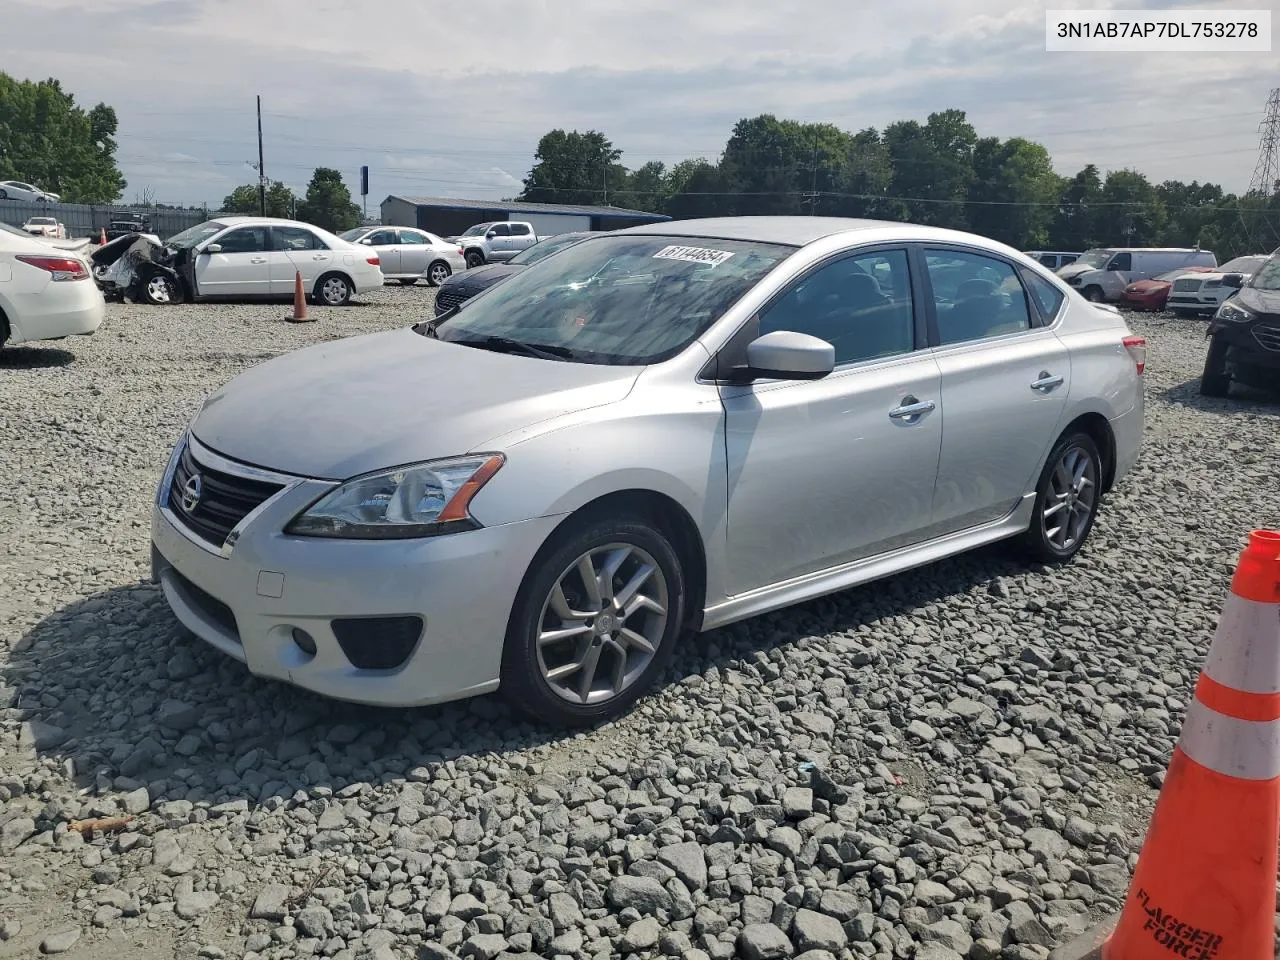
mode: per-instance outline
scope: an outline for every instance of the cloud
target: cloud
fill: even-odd
[[[713,0],[476,0],[447,8],[414,0],[382,0],[372,21],[367,5],[325,0],[8,0],[0,59],[10,73],[35,79],[54,72],[82,103],[110,102],[120,115],[119,156],[132,190],[148,184],[166,201],[218,201],[234,184],[253,181],[257,153],[255,95],[263,95],[267,174],[302,190],[316,165],[339,168],[355,192],[360,165],[369,164],[375,200],[393,191],[493,198],[517,193],[541,134],[554,127],[604,130],[624,152],[625,164],[718,155],[736,119],[765,112],[857,130],[952,107],[964,108],[981,135],[1027,136],[1045,143],[1062,173],[1091,162],[1106,168],[1138,167],[1154,179],[1213,180],[1237,191],[1247,186],[1256,155],[1257,127],[1272,78],[1267,69],[1274,55],[1046,53],[1043,10],[1063,4],[998,0],[895,0],[890,16],[882,6],[813,0],[803,8]],[[1265,0],[1197,0],[1193,8],[1267,8]],[[1136,0],[1076,4],[1084,8],[1134,7]]]

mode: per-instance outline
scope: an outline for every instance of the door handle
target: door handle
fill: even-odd
[[[328,259],[327,255],[321,254],[313,254],[313,260],[320,261],[326,260]]]
[[[935,404],[931,401],[918,401],[913,395],[903,398],[902,404],[889,412],[889,417],[893,419],[908,420],[918,418],[935,409]]]
[[[252,263],[267,263],[267,258],[254,257],[249,261]]]
[[[1064,382],[1064,378],[1059,375],[1052,375],[1047,371],[1041,371],[1038,378],[1029,385],[1034,390],[1047,392],[1053,388],[1060,385]]]

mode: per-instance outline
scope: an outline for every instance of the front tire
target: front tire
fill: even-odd
[[[485,263],[485,257],[483,253],[475,250],[470,250],[465,255],[466,263],[468,268],[475,268],[481,266]]]
[[[1204,397],[1223,398],[1228,396],[1231,380],[1226,364],[1227,344],[1223,338],[1215,335],[1211,338],[1203,368],[1199,391]]]
[[[1094,284],[1085,288],[1083,292],[1084,297],[1091,302],[1098,303],[1103,301],[1104,297],[1102,289]]]
[[[329,274],[320,278],[317,282],[315,290],[316,299],[323,305],[333,307],[345,306],[349,303],[352,295],[351,283],[344,276],[337,274]]]
[[[620,716],[638,700],[669,662],[683,627],[686,595],[681,561],[667,537],[647,523],[637,519],[621,518],[588,521],[557,534],[534,560],[516,597],[504,646],[500,693],[513,707],[539,721],[558,727],[585,727]]]
[[[399,283],[404,286],[413,286],[416,282],[417,278],[400,278]]]
[[[180,288],[171,278],[161,274],[153,274],[141,283],[141,297],[144,302],[151,305],[171,305],[181,302]]]
[[[1037,485],[1032,521],[1020,544],[1031,559],[1048,564],[1061,564],[1070,560],[1079,552],[1092,529],[1101,500],[1102,460],[1094,440],[1084,432],[1073,432],[1061,438],[1050,453]]]
[[[436,261],[429,265],[426,275],[428,285],[432,287],[439,287],[451,274],[451,269],[444,261]]]

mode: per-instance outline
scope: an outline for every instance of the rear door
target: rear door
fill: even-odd
[[[420,275],[425,271],[432,253],[429,237],[423,232],[410,229],[399,229],[398,234],[398,243],[399,268],[397,272],[407,275]],[[384,273],[388,271],[384,265]]]
[[[509,248],[511,257],[526,249],[534,243],[536,238],[531,227],[528,223],[510,223],[510,232]]]
[[[271,287],[270,244],[269,227],[260,225],[235,227],[215,238],[211,243],[220,247],[217,253],[205,251],[196,255],[194,268],[199,296],[226,297],[259,297],[268,295]]]
[[[400,267],[401,259],[400,242],[395,229],[385,228],[373,232],[366,238],[377,253],[384,275],[394,275],[403,272]]]
[[[291,294],[294,289],[296,274],[301,274],[305,291],[309,292],[314,286],[316,280],[334,264],[336,255],[319,235],[302,226],[277,226],[272,228],[276,248],[273,254],[272,269],[272,286],[274,295]]]
[[[932,513],[940,535],[1002,518],[1018,506],[1023,492],[1032,484],[1061,425],[1070,384],[1071,369],[1068,351],[1042,317],[1039,305],[1028,294],[1019,271],[1011,261],[960,245],[925,245],[921,251],[930,292],[929,312],[930,338],[941,375],[942,445]],[[1058,294],[1054,312],[1061,307],[1061,294],[1047,284],[1040,297]]]

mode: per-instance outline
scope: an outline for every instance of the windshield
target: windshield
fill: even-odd
[[[481,223],[483,224],[478,224],[466,230],[461,236],[465,237],[482,235],[486,233],[491,224],[492,223]]]
[[[1110,259],[1114,252],[1113,250],[1105,249],[1091,249],[1082,254],[1072,265],[1075,266],[1082,265],[1097,269],[1102,268]]]
[[[510,259],[508,263],[518,265],[527,265],[538,261],[562,249],[580,242],[586,238],[581,235],[569,234],[551,238],[538,242]]]
[[[586,239],[495,286],[459,312],[439,322],[438,339],[515,352],[554,353],[559,359],[615,365],[642,365],[667,359],[686,347],[778,263],[795,251],[788,246],[740,241],[634,235],[617,235]]]
[[[345,231],[339,235],[340,239],[350,242],[354,242],[372,229],[367,226],[362,226]]]
[[[51,225],[56,224],[56,220],[54,218],[44,217],[33,217],[28,222],[32,224],[41,225]]]
[[[187,249],[195,246],[204,240],[225,229],[226,224],[216,221],[206,221],[174,235],[165,242],[168,247],[174,249]]]
[[[1256,271],[1262,264],[1266,262],[1267,258],[1262,256],[1242,256],[1229,261],[1225,264],[1216,269],[1219,273],[1246,273],[1250,274]]]
[[[1254,274],[1250,286],[1255,289],[1271,291],[1280,291],[1280,255],[1272,255]]]
[[[2,229],[6,232],[17,235],[28,240],[32,239],[31,235],[25,231],[9,224],[0,222],[0,229]]]

